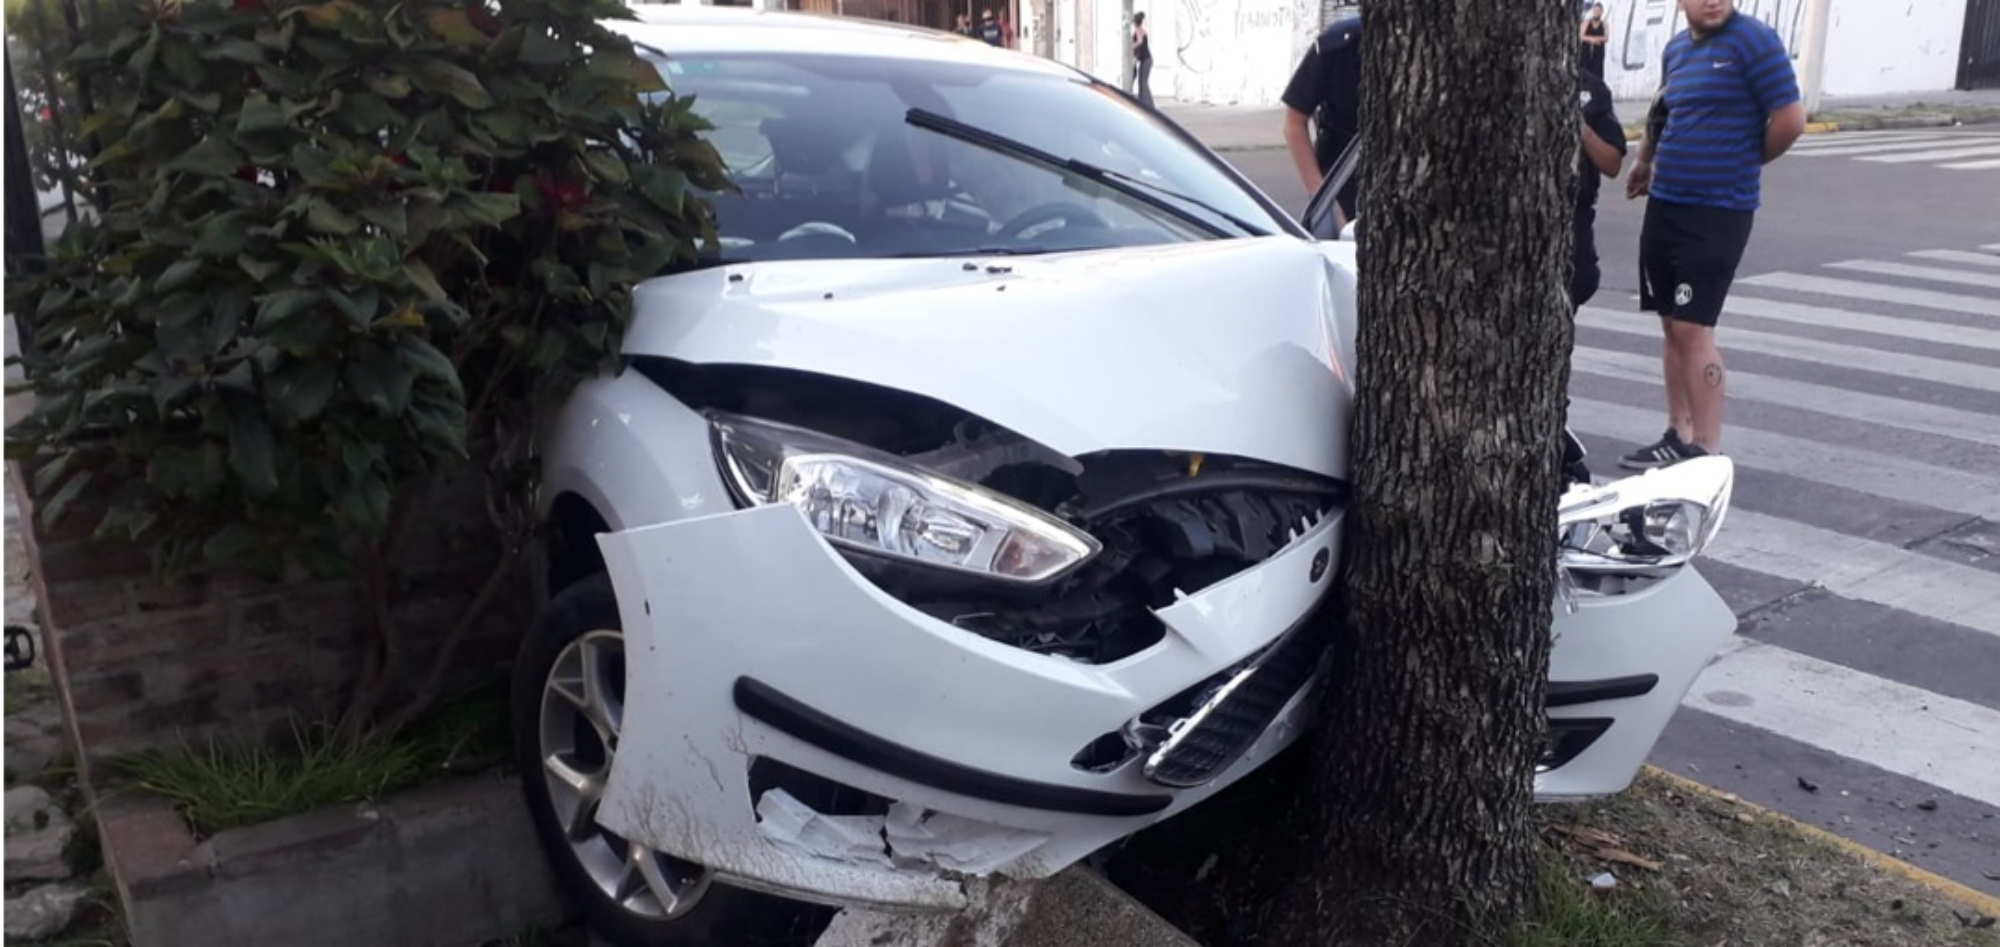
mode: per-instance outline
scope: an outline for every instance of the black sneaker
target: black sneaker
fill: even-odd
[[[1659,441],[1618,458],[1619,466],[1628,469],[1641,470],[1661,468],[1695,457],[1705,456],[1707,452],[1700,447],[1683,442],[1674,429],[1668,428]]]

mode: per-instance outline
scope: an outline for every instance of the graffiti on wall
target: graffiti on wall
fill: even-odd
[[[1606,0],[1606,16],[1611,28],[1611,40],[1606,57],[1606,81],[1620,97],[1638,98],[1647,96],[1658,86],[1661,53],[1669,39],[1687,26],[1677,0]],[[1803,44],[1806,0],[1737,0],[1736,10],[1762,21],[1776,30],[1795,60]]]
[[[1187,101],[1222,102],[1274,102],[1290,72],[1292,61],[1317,28],[1317,0],[1176,0],[1171,12],[1172,59],[1162,62],[1162,75],[1155,79],[1157,89],[1163,79],[1174,96]]]

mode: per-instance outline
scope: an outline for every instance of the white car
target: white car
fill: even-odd
[[[1325,649],[1313,618],[1334,583],[1347,485],[1356,277],[1353,243],[1316,237],[1184,132],[1119,91],[1057,64],[941,34],[849,20],[676,6],[621,25],[705,117],[743,192],[714,196],[725,244],[719,258],[640,285],[622,373],[589,381],[550,414],[540,440],[551,601],[518,659],[513,713],[527,800],[557,874],[601,934],[618,943],[739,943],[811,932],[796,903],[918,911],[958,910],[973,876],[1043,877],[1212,795],[1293,742]],[[1701,667],[1736,627],[1730,611],[1686,562],[1714,535],[1730,496],[1730,462],[1716,457],[1601,486],[1577,483],[1563,502],[1564,557],[1549,702],[1552,738],[1537,788],[1545,799],[1610,794],[1626,787]]]

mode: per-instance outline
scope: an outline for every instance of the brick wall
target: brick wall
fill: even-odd
[[[356,667],[363,602],[347,581],[270,582],[247,574],[213,574],[166,585],[153,578],[145,549],[91,537],[108,485],[93,484],[54,528],[42,527],[30,470],[10,463],[9,488],[15,490],[48,659],[84,766],[139,750],[210,738],[269,740],[288,736],[293,719],[318,720],[339,713]],[[454,515],[479,516],[479,495],[463,488],[435,505],[397,579],[411,590],[394,606],[413,657],[407,677],[420,679],[441,640],[462,613],[493,561],[494,551],[454,537]],[[531,603],[516,594],[462,644],[452,683],[460,686],[500,676],[510,660]],[[509,589],[526,589],[531,582],[511,582]]]

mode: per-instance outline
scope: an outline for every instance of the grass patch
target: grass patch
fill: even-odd
[[[26,710],[34,705],[52,700],[55,692],[52,681],[45,667],[39,664],[32,667],[7,673],[4,681],[4,714],[10,716]]]
[[[1665,947],[1679,943],[1671,930],[1671,905],[1652,891],[1640,889],[1594,891],[1585,880],[1581,880],[1552,848],[1544,859],[1540,873],[1540,906],[1535,917],[1514,927],[1503,942],[1506,947]]]
[[[257,744],[213,741],[140,754],[116,762],[112,769],[121,782],[170,798],[199,837],[333,805],[378,799],[386,794],[446,776],[482,770],[504,760],[507,746],[505,688],[493,686],[451,702],[399,735],[342,739],[326,725],[295,726],[291,747],[271,748]]]

